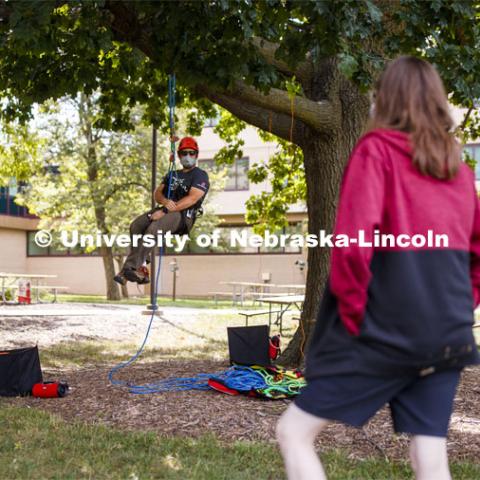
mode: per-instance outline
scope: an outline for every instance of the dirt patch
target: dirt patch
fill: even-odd
[[[65,398],[48,400],[31,398],[3,399],[6,403],[37,408],[59,415],[67,421],[80,421],[92,424],[101,424],[129,430],[156,431],[159,435],[197,437],[210,431],[226,443],[235,440],[261,440],[274,441],[274,430],[276,421],[288,404],[288,400],[273,401],[229,396],[213,391],[190,391],[143,395],[134,395],[121,388],[111,386],[107,379],[108,368],[102,367],[68,371],[63,370],[46,372],[45,378],[66,380],[73,388],[71,395]],[[331,424],[319,437],[318,446],[321,451],[340,447],[353,458],[364,458],[368,456],[384,456],[391,460],[407,458],[408,436],[394,434],[388,409],[384,408],[362,429],[356,429],[339,424]],[[449,452],[451,460],[469,460],[477,463],[480,456],[480,385],[478,368],[468,368],[464,373],[456,399],[448,443]],[[118,378],[141,384],[169,377],[190,377],[200,373],[213,373],[228,368],[226,363],[208,361],[174,360],[159,363],[137,364],[119,373]]]
[[[118,306],[100,305],[54,304],[56,305],[0,306],[0,348],[16,348],[29,346],[37,344],[41,347],[48,347],[63,342],[74,341],[80,338],[119,342],[126,341],[140,344],[144,336],[151,317],[142,313],[146,307],[134,305]],[[189,333],[188,328],[206,315],[216,319],[231,312],[224,310],[192,309],[188,308],[167,307],[162,309],[164,317],[155,317],[150,339],[153,343],[162,344],[165,336],[169,332],[168,327],[173,325],[176,330],[183,328]]]

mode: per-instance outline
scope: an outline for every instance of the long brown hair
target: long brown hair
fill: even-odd
[[[413,162],[420,172],[437,178],[446,179],[453,178],[457,172],[461,161],[461,148],[453,132],[454,123],[449,112],[448,101],[442,81],[437,71],[431,64],[424,60],[413,56],[400,56],[389,64],[380,77],[377,85],[374,108],[368,129],[383,128],[399,130],[409,133],[413,149]]]

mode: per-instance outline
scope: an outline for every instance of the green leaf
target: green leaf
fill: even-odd
[[[339,62],[338,67],[342,74],[348,78],[351,79],[357,71],[359,66],[357,61],[355,57],[346,53],[342,53],[338,55]]]

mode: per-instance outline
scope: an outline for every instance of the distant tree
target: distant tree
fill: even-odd
[[[151,158],[151,128],[139,127],[129,133],[109,132],[94,126],[100,112],[94,95],[88,96],[81,94],[75,99],[68,99],[58,104],[50,104],[44,113],[36,117],[35,127],[30,130],[42,146],[42,161],[38,160],[29,169],[28,185],[18,197],[18,201],[28,207],[30,211],[40,217],[40,228],[51,229],[55,232],[76,230],[81,234],[125,234],[134,217],[150,208]],[[99,250],[104,266],[107,299],[115,300],[120,298],[119,287],[113,280],[115,268],[113,259],[117,258],[117,267],[122,260],[124,252],[119,247],[102,245]],[[168,152],[165,143],[158,146],[159,176],[165,174],[168,163]],[[95,250],[93,246],[85,248],[87,252]],[[213,184],[219,183],[214,175]],[[213,219],[211,214],[205,218]]]
[[[141,213],[136,209],[146,209],[149,205],[149,194],[151,135],[149,130],[140,128],[130,134],[108,132],[95,127],[95,119],[99,111],[94,97],[81,94],[75,99],[62,102],[62,108],[52,106],[49,113],[40,116],[42,124],[37,125],[37,135],[43,137],[43,165],[32,172],[28,180],[28,186],[19,197],[19,201],[41,218],[39,228],[51,229],[55,232],[77,230],[81,234],[116,234],[128,232],[128,226],[134,215]],[[118,285],[113,281],[114,271],[114,254],[120,253],[111,247],[103,245],[99,248],[104,266],[107,298],[113,300],[120,299]],[[164,169],[168,157],[165,153],[162,157]],[[96,250],[92,245],[87,251]]]

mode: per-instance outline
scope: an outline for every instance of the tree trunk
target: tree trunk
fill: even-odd
[[[116,255],[114,258],[117,264],[117,270],[119,271],[123,268],[124,258],[120,255]],[[122,297],[125,298],[129,298],[129,295],[127,285],[121,285],[120,288]]]
[[[100,251],[103,261],[106,285],[107,289],[107,300],[121,300],[118,284],[113,279],[115,272],[113,251],[112,248],[103,245],[100,247]],[[97,224],[97,227],[102,234],[108,234],[109,230],[106,224],[106,213],[104,204],[99,204],[100,202],[94,194],[94,204],[95,216]]]
[[[301,144],[304,156],[305,174],[307,184],[308,232],[317,235],[324,229],[327,235],[333,231],[339,188],[344,167],[357,140],[363,131],[368,114],[369,102],[365,95],[360,94],[352,84],[338,75],[334,67],[329,72],[330,77],[316,78],[319,85],[316,94],[314,85],[312,94],[318,98],[330,93],[328,90],[336,90],[341,121],[339,127],[327,136],[306,128]],[[317,318],[317,312],[329,273],[330,249],[317,247],[308,250],[308,269],[306,285],[306,296],[299,326],[288,346],[279,360],[281,364],[295,366],[303,365],[305,353]]]
[[[107,291],[107,300],[120,300],[120,295],[117,283],[113,279],[115,272],[113,252],[111,247],[107,247],[103,245],[100,248],[100,254],[101,252],[104,268]]]
[[[90,98],[86,94],[81,94],[79,106],[79,116],[87,146],[86,153],[84,157],[87,164],[87,175],[89,182],[90,193],[95,215],[96,224],[98,229],[101,234],[108,234],[109,230],[106,223],[105,198],[97,189],[98,169],[96,146],[97,140],[94,141],[92,115],[92,107]],[[113,279],[115,272],[112,248],[101,245],[100,252],[103,260],[107,291],[107,300],[120,300],[120,295],[117,283]]]

